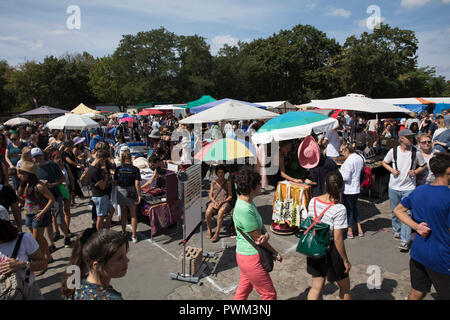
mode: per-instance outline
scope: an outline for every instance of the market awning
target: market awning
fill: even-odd
[[[187,108],[188,109],[196,107],[212,102],[216,101],[216,99],[215,99],[209,95],[205,95],[198,99],[187,103],[185,107],[184,105],[183,108]]]
[[[37,116],[42,115],[61,114],[65,114],[69,112],[68,110],[60,109],[47,106],[42,106],[40,107],[26,112],[19,114],[22,116]]]

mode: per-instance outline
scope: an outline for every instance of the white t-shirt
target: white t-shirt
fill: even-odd
[[[36,241],[31,234],[26,232],[23,237],[16,259],[16,260],[21,261],[29,261],[28,257],[34,253],[39,249],[39,245]],[[0,264],[6,261],[12,255],[14,248],[16,244],[17,239],[6,243],[0,243]],[[25,279],[26,275],[26,270],[21,270],[17,272],[17,275],[23,279]],[[30,272],[29,284],[31,284],[35,279],[33,272]]]
[[[342,204],[335,204],[328,209],[320,221],[329,225],[330,227],[330,239],[334,239],[333,234],[334,229],[344,229],[348,228],[347,216],[346,207]],[[309,203],[308,208],[308,216],[314,218],[314,203],[316,200],[316,214],[318,218],[329,205],[331,203],[326,203],[321,201],[318,197],[314,197]]]
[[[377,125],[378,121],[376,120],[369,120],[368,123],[369,126],[368,131],[375,132],[377,131]]]
[[[341,154],[339,152],[340,146],[340,142],[339,137],[336,131],[334,130],[328,130],[325,135],[324,139],[328,140],[327,149],[326,155],[329,157],[337,157]]]
[[[400,174],[396,177],[391,174],[390,173],[389,188],[398,191],[405,191],[414,190],[416,187],[416,176],[411,177],[407,174],[411,167],[411,151],[405,152],[407,153],[402,152],[400,146],[398,146],[397,153],[397,169],[393,163],[393,149],[389,150],[389,151],[383,160],[388,164],[389,164],[395,169],[399,170]],[[417,149],[415,160],[412,168],[414,171],[417,167],[425,165],[426,163],[420,151]]]
[[[159,122],[155,121],[154,120],[152,124],[152,128],[153,130],[157,130],[161,127],[160,126]]]
[[[349,195],[356,194],[360,194],[360,178],[361,172],[364,168],[365,160],[364,162],[363,157],[353,152],[345,161],[342,165],[340,169],[345,185],[344,186],[344,194]]]

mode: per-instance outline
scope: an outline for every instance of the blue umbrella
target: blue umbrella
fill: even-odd
[[[120,119],[127,117],[133,118],[133,115],[132,115],[125,113],[118,116],[119,120]]]

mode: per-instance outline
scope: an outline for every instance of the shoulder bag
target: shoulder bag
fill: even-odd
[[[300,227],[301,236],[297,246],[296,251],[305,255],[312,258],[320,258],[324,257],[329,246],[329,225],[325,223],[320,222],[320,220],[328,210],[330,208],[334,205],[334,202],[329,205],[322,213],[319,217],[317,217],[316,210],[316,205],[317,197],[314,200],[314,219],[308,216],[302,223]]]
[[[26,274],[26,279],[24,280],[17,276],[16,272],[11,273],[8,275],[0,275],[0,300],[24,300],[28,297],[29,285],[29,279],[30,271],[28,270]],[[24,233],[20,233],[15,246],[12,254],[10,258],[16,259],[22,240]]]
[[[266,272],[270,272],[273,270],[274,262],[274,253],[263,247],[256,245],[256,243],[252,240],[242,231],[237,227],[236,226],[236,230],[238,230],[242,235],[258,252],[260,259],[261,265],[262,263],[263,268]]]

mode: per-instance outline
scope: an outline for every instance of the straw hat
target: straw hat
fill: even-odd
[[[298,157],[300,166],[306,169],[310,169],[316,167],[320,160],[320,149],[317,143],[312,136],[307,136],[300,145],[298,149]]]
[[[19,170],[34,174],[35,176],[37,173],[38,167],[34,162],[28,161],[23,161],[21,165]]]
[[[149,165],[147,159],[146,159],[143,157],[138,157],[133,161],[133,165],[142,170],[149,169]]]

